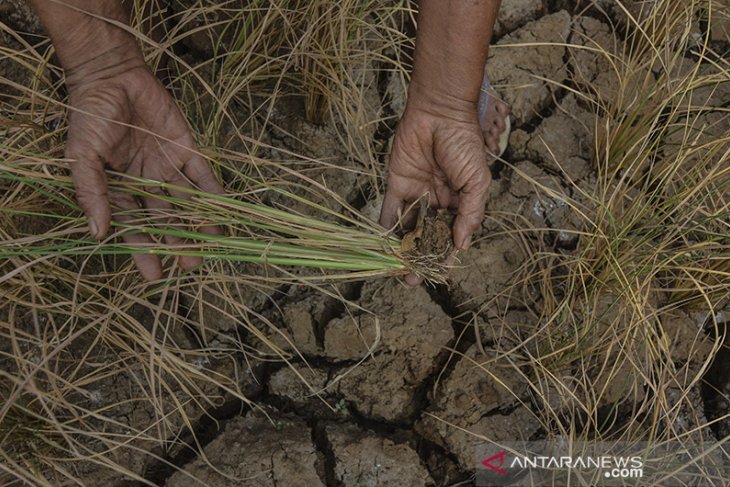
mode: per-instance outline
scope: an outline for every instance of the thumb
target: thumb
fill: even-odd
[[[488,170],[480,171],[468,180],[464,187],[459,191],[459,203],[457,215],[453,227],[453,232],[454,244],[458,250],[467,250],[471,243],[471,237],[479,228],[483,220],[491,176]]]
[[[78,203],[88,219],[89,229],[91,236],[98,239],[102,238],[109,230],[111,215],[108,193],[106,174],[104,170],[104,165],[100,158],[95,152],[81,150],[71,143],[67,146],[66,157],[71,160],[70,166]]]

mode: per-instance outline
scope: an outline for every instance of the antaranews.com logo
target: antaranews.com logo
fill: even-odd
[[[514,455],[511,461],[507,460],[509,465],[505,466],[505,457],[508,457],[507,451],[503,450],[499,453],[482,461],[484,466],[501,475],[507,475],[507,471],[502,468],[516,469],[523,470],[527,468],[554,469],[578,469],[582,470],[591,469],[601,470],[604,478],[643,478],[643,459],[639,456],[625,457],[621,456],[615,457],[606,455],[598,457],[570,456],[536,456]]]
[[[663,486],[686,485],[683,475],[695,476],[701,471],[703,475],[715,476],[719,478],[730,478],[730,458],[727,451],[720,448],[715,455],[698,455],[685,445],[671,444],[578,442],[568,443],[557,441],[523,442],[498,445],[484,445],[477,448],[477,463],[476,486],[533,486],[574,485],[580,478],[581,484],[598,486],[627,485],[654,485],[660,481]],[[701,463],[696,461],[701,456]]]

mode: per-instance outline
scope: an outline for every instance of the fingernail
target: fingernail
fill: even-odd
[[[472,240],[471,236],[467,236],[463,241],[460,250],[461,250],[465,251],[469,249],[471,245],[471,240]]]
[[[97,238],[98,234],[98,227],[96,223],[91,217],[88,221],[89,231],[92,237]]]

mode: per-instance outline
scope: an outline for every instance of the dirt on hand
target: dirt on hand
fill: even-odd
[[[412,253],[430,256],[446,257],[454,247],[452,226],[456,216],[450,210],[428,208],[425,198],[421,205],[415,228],[403,236],[401,250],[406,253]]]

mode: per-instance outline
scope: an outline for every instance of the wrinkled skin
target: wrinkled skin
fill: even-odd
[[[427,198],[431,207],[456,209],[457,214],[453,227],[453,245],[462,252],[470,247],[472,235],[481,226],[491,178],[487,150],[496,154],[499,136],[504,129],[505,105],[492,102],[491,118],[487,113],[485,127],[480,127],[478,109],[490,38],[500,4],[499,0],[420,0],[413,74],[409,88],[406,109],[396,132],[380,223],[388,229],[394,229],[399,220],[403,228],[412,224],[413,214],[402,214],[420,198]],[[421,281],[411,274],[405,279],[410,285]]]
[[[403,211],[406,204],[417,200],[428,192],[431,207],[458,209],[458,214],[454,226],[454,240],[457,248],[466,248],[468,236],[477,229],[482,219],[490,177],[483,137],[479,125],[468,117],[459,120],[419,111],[406,113],[401,122],[395,136],[388,179],[388,188],[383,205],[382,224],[389,229],[396,223],[399,211]]]
[[[498,152],[498,140],[505,127],[504,119],[508,114],[508,108],[504,103],[495,99],[487,116],[487,127],[480,127],[475,110],[467,103],[462,110],[448,110],[442,107],[407,109],[398,127],[394,141],[385,195],[380,222],[386,228],[393,228],[411,203],[428,194],[430,206],[438,208],[449,208],[457,210],[457,215],[453,228],[454,246],[461,251],[469,248],[472,234],[478,230],[483,218],[491,176],[488,163],[490,159],[489,152],[494,153]],[[406,282],[416,286],[422,281],[414,275],[407,275]],[[414,216],[406,214],[403,223],[406,227]]]
[[[108,191],[106,169],[130,175],[220,194],[224,190],[215,179],[209,163],[196,153],[196,147],[187,124],[176,103],[168,92],[146,67],[140,66],[119,73],[97,76],[93,81],[74,84],[70,90],[69,136],[66,146],[66,155],[70,162],[78,201],[88,218],[91,236],[102,239],[108,232],[112,215],[110,204],[114,207],[114,219],[120,222],[131,222],[140,216],[139,207],[165,210],[170,204],[153,198],[137,201],[129,195]],[[142,275],[149,280],[158,279],[163,275],[159,258],[153,255],[135,254],[133,258]],[[180,268],[189,269],[200,263],[200,257],[180,256],[178,261]],[[152,242],[144,233],[123,237],[127,243],[138,245]],[[166,237],[166,244],[179,245],[185,243],[178,238]],[[169,190],[172,196],[185,198],[190,196],[183,191]],[[216,233],[216,228],[205,228],[210,232]],[[160,189],[148,188],[152,192]]]
[[[66,149],[80,204],[88,218],[91,236],[102,238],[108,231],[111,218],[124,223],[140,216],[139,206],[165,210],[165,204],[150,198],[140,202],[108,190],[106,169],[216,193],[223,192],[203,158],[196,154],[194,142],[185,121],[171,96],[145,66],[134,36],[124,27],[131,15],[124,3],[116,0],[30,0],[54,43],[58,57],[66,72],[70,96],[69,137]],[[395,137],[381,223],[392,229],[407,206],[428,194],[431,206],[458,209],[453,229],[455,248],[465,250],[482,220],[490,180],[486,149],[496,153],[496,138],[504,127],[499,116],[480,129],[476,111],[492,29],[500,4],[499,0],[421,0],[413,73],[407,108]],[[146,279],[157,279],[163,275],[158,258],[150,255],[134,255],[135,262]],[[181,256],[178,262],[184,270],[199,264],[199,258]],[[150,241],[145,235],[125,236],[129,243],[142,244]],[[185,243],[169,237],[166,242],[174,247]],[[185,192],[172,192],[174,196],[185,197]]]

